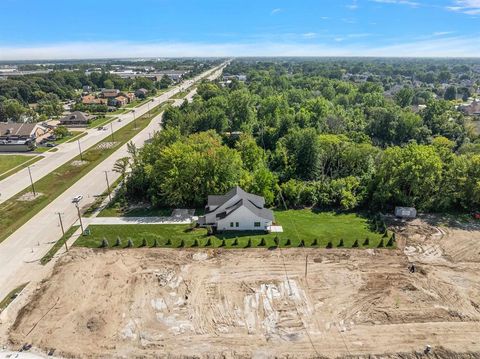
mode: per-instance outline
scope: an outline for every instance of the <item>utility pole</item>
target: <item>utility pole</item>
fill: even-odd
[[[62,238],[64,238],[64,242],[66,250],[68,253],[67,238],[65,237],[65,233],[62,220],[61,213],[59,212],[57,212],[59,219],[60,224],[62,232]]]
[[[31,183],[32,190],[34,197],[36,197],[36,193],[35,189],[34,184],[31,173],[30,166],[26,167],[28,168],[29,175]]]
[[[108,177],[108,171],[103,171],[105,172],[105,176],[106,180],[108,193],[110,203],[112,201],[110,187]]]
[[[77,140],[80,156],[80,160],[83,161],[82,151],[81,148],[80,141],[79,139]]]
[[[136,118],[135,111],[133,108],[132,113],[133,111],[134,123],[134,128],[135,130],[137,129]]]
[[[77,209],[78,216],[81,228],[82,234],[82,235],[84,234],[84,230],[82,221],[79,207],[78,202],[76,202],[75,205]]]
[[[113,127],[112,122],[110,122],[111,132],[112,143],[113,141],[114,143],[114,138]]]

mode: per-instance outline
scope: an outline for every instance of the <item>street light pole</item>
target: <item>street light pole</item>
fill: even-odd
[[[36,194],[36,193],[32,177],[31,173],[30,166],[27,166],[28,170],[31,183],[32,191],[35,198]]]
[[[78,202],[76,202],[75,205],[77,209],[78,216],[81,228],[82,234],[83,236],[84,232],[84,229],[82,221],[79,207]]]
[[[135,110],[131,110],[133,111],[134,123],[134,129],[136,130],[137,129],[137,125],[136,120]]]
[[[113,126],[111,122],[110,124],[111,130],[111,134],[112,142],[114,142],[114,141]]]
[[[83,157],[80,143],[80,142],[79,138],[77,141],[80,155],[80,160],[83,161]]]
[[[108,177],[108,171],[103,171],[105,172],[105,176],[106,180],[108,193],[110,203],[112,201],[110,187]]]
[[[67,238],[65,237],[65,233],[62,220],[61,214],[62,213],[58,212],[57,213],[59,217],[60,224],[62,232],[62,238],[64,238],[64,242],[66,250],[68,253]]]

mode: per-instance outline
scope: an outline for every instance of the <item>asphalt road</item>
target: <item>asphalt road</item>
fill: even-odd
[[[35,282],[41,279],[47,273],[47,269],[38,262],[62,235],[57,213],[61,213],[65,229],[66,230],[78,220],[76,207],[71,202],[72,198],[79,194],[84,196],[80,204],[80,208],[88,208],[95,200],[96,196],[104,192],[107,188],[104,171],[108,171],[109,180],[112,184],[121,174],[112,171],[114,163],[118,159],[129,155],[125,144],[69,188],[9,237],[0,244],[0,300],[4,298],[8,293],[20,285],[27,282]],[[141,148],[152,132],[159,131],[162,113],[153,119],[150,124],[133,138],[132,142]],[[221,74],[221,69],[207,77],[211,79]],[[184,100],[175,100],[175,105],[179,106]],[[190,99],[196,91],[192,91],[186,98]]]
[[[115,131],[126,125],[134,120],[134,116],[137,118],[145,113],[149,110],[163,103],[179,92],[183,91],[213,71],[213,69],[192,79],[183,82],[171,90],[157,97],[152,101],[141,106],[135,108],[135,113],[131,112],[115,116],[121,119],[121,123],[116,120],[107,125],[107,131],[93,129],[89,129],[87,135],[79,139],[82,151],[84,151],[95,145],[95,144],[111,135],[111,128]],[[79,149],[77,141],[70,143],[65,143],[58,146],[58,151],[54,152],[47,152],[42,154],[45,158],[30,166],[33,182],[37,181],[70,160],[79,155]],[[30,181],[27,167],[13,174],[0,182],[0,203],[6,201],[21,191],[30,186]]]

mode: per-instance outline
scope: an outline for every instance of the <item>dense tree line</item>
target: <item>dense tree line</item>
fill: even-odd
[[[382,83],[373,81],[359,84],[291,69],[291,73],[285,72],[285,65],[242,65],[242,73],[248,74],[248,83],[234,81],[225,87],[213,82],[203,82],[198,89],[198,95],[192,103],[166,109],[164,117],[164,131],[156,135],[153,141],[135,154],[125,192],[128,199],[147,201],[156,206],[202,206],[208,194],[222,193],[235,184],[240,184],[247,190],[263,195],[269,204],[289,207],[312,206],[349,210],[360,207],[380,208],[385,209],[397,205],[415,206],[421,210],[474,210],[480,201],[480,148],[477,136],[469,124],[469,119],[456,111],[451,103],[444,100],[429,99],[424,110],[417,114],[395,99],[385,98]],[[239,65],[235,63],[224,72],[234,73]]]

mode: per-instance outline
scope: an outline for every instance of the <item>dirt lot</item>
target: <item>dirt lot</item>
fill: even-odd
[[[433,347],[433,357],[462,358],[480,358],[480,232],[471,228],[447,228],[431,226],[417,220],[408,225],[397,226],[399,250],[358,250],[296,249],[280,250],[182,250],[150,249],[97,251],[76,248],[59,261],[51,278],[42,284],[28,305],[22,309],[10,333],[10,340],[16,345],[28,342],[44,350],[55,348],[55,354],[76,357],[167,357],[264,358],[355,357],[373,354],[398,358],[417,358],[428,343]],[[407,268],[411,262],[416,264],[416,272],[411,274]],[[308,254],[308,274],[305,278],[305,263]]]

